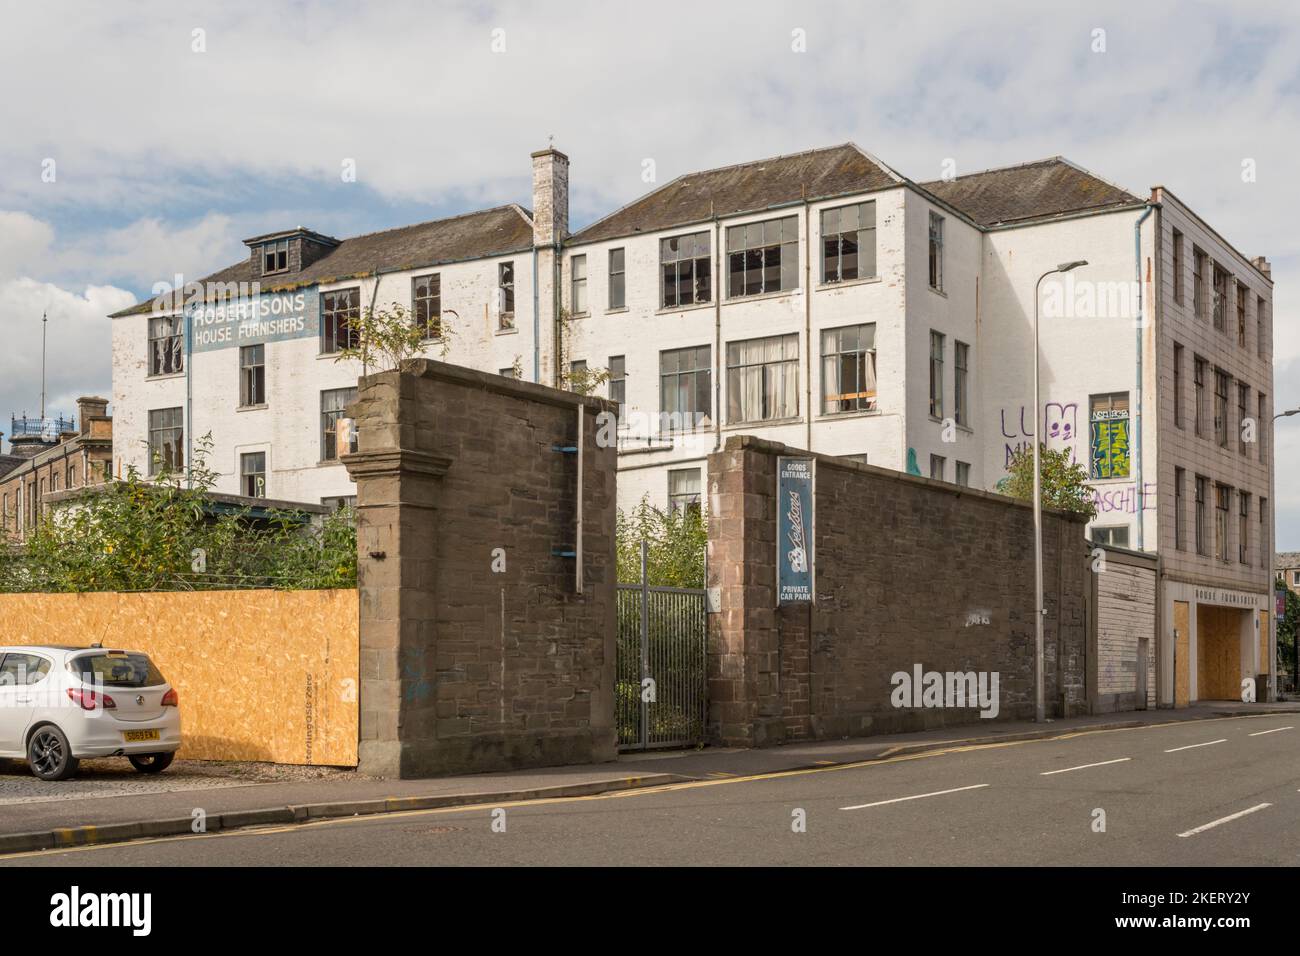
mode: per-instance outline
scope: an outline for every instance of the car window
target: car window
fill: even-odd
[[[93,684],[101,682],[105,687],[148,687],[165,683],[163,676],[147,655],[141,654],[105,652],[77,657],[68,662],[68,670],[79,677],[84,683]]]
[[[0,685],[30,685],[37,684],[45,678],[52,666],[50,661],[37,655],[18,653],[7,653],[0,665]]]

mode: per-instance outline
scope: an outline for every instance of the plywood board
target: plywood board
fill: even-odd
[[[275,763],[355,766],[357,762],[358,720],[358,602],[356,590],[310,591],[257,590],[147,593],[0,594],[0,643],[103,645],[147,652],[180,694],[184,740],[179,756],[194,759],[270,761]]]

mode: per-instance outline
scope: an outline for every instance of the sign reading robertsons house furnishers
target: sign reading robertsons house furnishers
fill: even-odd
[[[815,460],[806,458],[777,457],[777,501],[778,513],[777,542],[777,590],[778,604],[810,602],[814,601],[814,494]]]

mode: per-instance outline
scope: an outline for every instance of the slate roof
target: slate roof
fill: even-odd
[[[1275,557],[1275,568],[1279,570],[1281,569],[1300,568],[1300,552],[1279,552]]]
[[[686,174],[636,200],[571,236],[570,242],[577,244],[657,231],[708,220],[715,215],[722,217],[760,211],[806,198],[813,200],[882,189],[902,184],[901,177],[850,142],[841,145]]]
[[[228,283],[260,281],[262,291],[273,291],[392,271],[423,268],[448,263],[515,253],[531,250],[533,243],[531,213],[518,205],[510,204],[495,208],[344,239],[322,257],[297,273],[263,278],[256,275],[251,254],[237,263],[199,281]],[[155,300],[151,299],[117,313],[113,317],[143,313],[151,310]]]
[[[1144,200],[1099,178],[1061,157],[1054,157],[1040,161],[959,176],[949,181],[939,180],[921,184],[922,188],[966,215],[985,228],[1059,217],[1075,213],[1115,209],[1142,204]]]

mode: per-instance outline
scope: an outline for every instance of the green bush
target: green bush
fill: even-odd
[[[21,544],[0,547],[0,592],[154,591],[205,590],[228,588],[322,589],[355,587],[357,578],[356,534],[352,514],[346,510],[328,515],[315,527],[303,513],[275,512],[254,521],[247,508],[213,514],[208,495],[217,477],[204,463],[212,442],[205,438],[195,451],[191,477],[166,469],[149,481],[131,467],[124,479],[111,480],[58,510],[47,511]],[[202,566],[195,560],[202,551]]]

